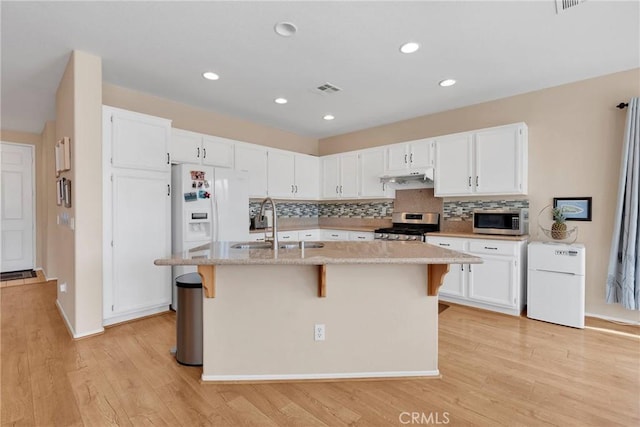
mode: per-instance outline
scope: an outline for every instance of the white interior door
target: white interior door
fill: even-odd
[[[1,143],[0,147],[1,169],[1,199],[0,203],[2,236],[1,259],[1,272],[31,269],[34,267],[34,188],[33,147],[28,145]]]

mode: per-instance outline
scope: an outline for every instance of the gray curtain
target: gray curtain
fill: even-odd
[[[640,272],[639,259],[640,253],[638,249],[640,240],[638,223],[639,219],[639,200],[640,186],[639,182],[640,156],[640,98],[632,98],[628,105],[627,118],[623,145],[622,158],[617,202],[607,281],[607,303],[619,303],[627,309],[640,310]]]

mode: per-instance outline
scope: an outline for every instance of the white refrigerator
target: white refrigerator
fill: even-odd
[[[531,242],[528,248],[527,317],[557,324],[579,328],[584,328],[585,308],[585,277],[586,257],[584,244],[565,244],[546,242]]]
[[[193,164],[172,165],[172,253],[178,253],[217,241],[247,241],[249,237],[249,214],[248,177],[246,172]],[[197,271],[196,266],[174,266],[172,270],[172,309],[178,309],[175,279],[180,275]]]

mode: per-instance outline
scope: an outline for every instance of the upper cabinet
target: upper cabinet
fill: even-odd
[[[234,141],[221,137],[206,135],[184,130],[172,128],[171,147],[171,161],[174,163],[189,163],[200,164],[218,167],[232,168],[234,164]]]
[[[326,156],[321,158],[322,172],[321,176],[322,188],[322,197],[326,199],[347,198],[358,198],[358,153],[352,152],[343,154]]]
[[[319,197],[319,157],[294,153],[289,151],[269,149],[267,153],[268,159],[268,195],[272,197],[283,198],[293,198],[316,199]]]
[[[387,146],[387,162],[386,173],[392,173],[405,172],[409,173],[427,168],[434,167],[434,156],[433,158],[434,143],[434,139],[421,139]]]
[[[380,182],[380,177],[385,174],[386,151],[384,147],[373,149],[358,151],[358,176],[359,188],[358,193],[359,197],[368,198],[381,198],[394,197],[394,191],[388,188],[386,184]]]
[[[111,123],[110,141],[111,147],[111,153],[110,162],[113,167],[165,172],[170,170],[169,148],[171,121],[164,119],[134,112],[109,107],[105,109],[105,114],[109,114],[109,119]]]
[[[267,151],[266,147],[253,144],[239,143],[235,143],[235,169],[248,172],[249,178],[249,197],[263,197],[267,196]]]
[[[435,196],[496,195],[527,194],[528,157],[527,152],[528,143],[527,126],[523,122],[510,125],[502,126],[440,137],[436,138],[435,149]]]

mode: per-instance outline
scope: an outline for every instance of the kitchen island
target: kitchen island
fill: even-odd
[[[438,376],[438,304],[437,291],[450,264],[482,263],[480,258],[422,243],[376,241],[372,242],[323,242],[324,248],[313,248],[290,245],[289,249],[235,248],[235,243],[219,242],[155,261],[156,265],[196,265],[204,281],[203,320],[204,340],[202,381],[243,381]],[[318,325],[322,325],[324,337],[317,337]]]

